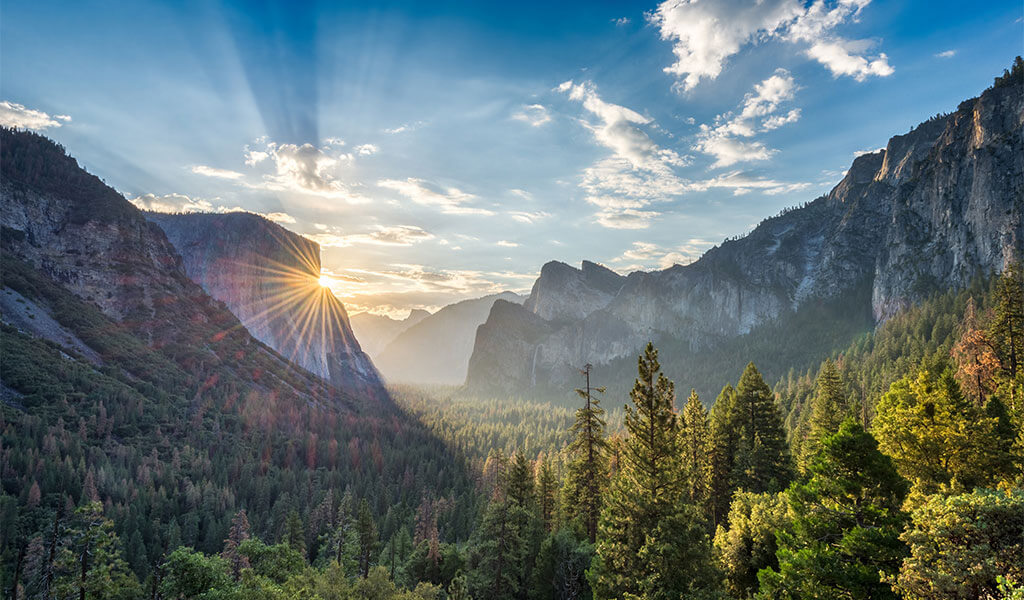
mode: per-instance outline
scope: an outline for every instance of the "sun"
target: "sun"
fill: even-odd
[[[329,276],[325,275],[321,275],[318,281],[320,286],[325,287],[325,288],[330,286],[331,281]]]

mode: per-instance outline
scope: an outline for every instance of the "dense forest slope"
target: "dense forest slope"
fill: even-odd
[[[561,276],[566,269],[547,264],[523,307],[497,306],[478,333],[467,379],[470,389],[506,391],[534,386],[564,387],[575,380],[577,368],[584,363],[609,364],[634,356],[645,341],[711,350],[784,316],[821,303],[842,302],[852,295],[866,304],[848,307],[857,327],[865,310],[879,323],[937,290],[966,286],[977,274],[999,272],[1024,244],[1024,90],[1012,83],[987,90],[979,97],[964,102],[951,114],[933,118],[904,135],[893,137],[884,150],[856,158],[842,181],[827,195],[763,222],[748,235],[716,246],[693,264],[652,272],[632,272],[615,293],[608,279],[601,293],[579,284],[579,277]],[[720,365],[717,383],[743,363]],[[545,298],[558,298],[559,314],[540,310],[549,303]]]
[[[335,387],[351,394],[378,397],[385,393],[376,370],[354,336],[344,307],[327,288],[320,285],[320,250],[317,244],[285,229],[258,215],[247,213],[212,214],[178,214],[146,213],[146,218],[159,225],[182,258],[186,274],[214,298],[223,302],[254,337],[274,349],[294,363],[329,382]]]
[[[122,196],[85,171],[55,143],[37,134],[1,129],[2,237],[0,360],[0,430],[4,435],[0,457],[0,551],[5,591],[18,556],[34,536],[66,522],[75,506],[97,500],[117,523],[132,569],[143,578],[168,550],[183,545],[212,552],[220,550],[234,512],[245,506],[257,535],[277,540],[290,513],[319,514],[305,541],[311,558],[328,549],[323,532],[334,531],[342,499],[363,500],[385,536],[408,524],[424,496],[447,500],[446,509],[437,515],[441,539],[465,538],[476,514],[474,485],[461,459],[385,397],[380,398],[342,393],[251,336],[230,311],[187,277],[182,261],[162,231]]]

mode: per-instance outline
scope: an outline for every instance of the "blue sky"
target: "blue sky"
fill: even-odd
[[[1020,1],[979,2],[967,10],[961,2],[848,0],[810,3],[791,0],[622,3],[506,3],[458,2],[290,3],[269,1],[248,3],[182,2],[3,2],[0,33],[0,121],[40,130],[65,145],[82,164],[141,206],[161,210],[250,210],[319,241],[331,286],[353,311],[366,310],[395,314],[506,289],[526,290],[546,260],[595,260],[623,272],[688,262],[726,237],[744,234],[763,218],[828,192],[858,152],[883,147],[888,138],[981,92],[1024,48]]]

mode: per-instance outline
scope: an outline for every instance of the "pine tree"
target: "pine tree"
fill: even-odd
[[[781,491],[788,483],[792,474],[791,460],[781,416],[771,391],[754,365],[750,362],[744,371],[737,386],[733,404],[733,425],[738,433],[735,461],[732,468],[731,485],[733,490],[740,489],[756,493]]]
[[[801,447],[800,467],[805,471],[811,460],[819,452],[822,439],[836,432],[844,418],[846,411],[846,399],[843,381],[832,359],[827,359],[823,364],[819,372],[816,384],[816,391],[811,403],[811,412],[809,418],[807,436]]]
[[[360,576],[365,579],[369,573],[373,558],[377,551],[379,539],[376,524],[367,501],[364,497],[359,506],[356,528],[358,539],[358,567]]]
[[[708,413],[695,390],[692,390],[681,415],[679,440],[681,455],[681,465],[685,488],[684,498],[689,502],[710,516],[710,511],[712,466],[711,437]]]
[[[507,495],[511,501],[530,511],[534,504],[534,479],[532,466],[522,450],[518,450],[513,457],[509,471],[507,486]]]
[[[474,597],[492,600],[514,600],[520,598],[523,591],[522,582],[523,565],[527,560],[527,542],[519,526],[527,519],[527,511],[520,505],[501,494],[489,503],[482,522],[475,532],[471,544],[469,561],[471,570],[468,575],[469,588]]]
[[[733,408],[735,399],[735,389],[727,383],[719,394],[710,411],[710,421],[711,505],[713,526],[716,527],[727,523],[733,491],[731,478],[736,452],[738,433],[734,426]]]
[[[898,474],[890,459],[879,451],[875,439],[851,419],[844,422],[837,433],[824,440],[820,451],[809,467],[810,479],[805,483],[791,486],[787,494],[793,518],[792,532],[779,533],[778,570],[761,570],[759,598],[791,600],[810,598],[897,598],[884,578],[897,572],[907,549],[899,537],[908,516],[900,509],[908,489],[907,482]]]
[[[554,530],[557,523],[557,480],[549,457],[541,456],[538,461],[536,477],[537,500],[540,517],[546,532],[550,532]]]
[[[287,518],[284,542],[291,548],[306,557],[305,528],[301,518],[296,510],[291,510]]]
[[[605,412],[594,392],[603,393],[604,387],[592,388],[590,384],[591,365],[587,364],[583,370],[586,380],[585,388],[575,390],[584,401],[584,406],[577,410],[576,419],[571,429],[573,437],[568,449],[571,457],[568,467],[569,485],[567,491],[567,506],[569,517],[580,519],[591,543],[595,543],[598,521],[602,506],[602,495],[607,485],[608,469],[608,444],[605,434],[606,423],[604,417]]]
[[[1024,359],[1024,283],[1019,265],[1015,263],[1008,266],[998,280],[995,311],[990,326],[990,334],[1010,380],[1015,381],[1021,369],[1021,363]]]
[[[59,598],[77,597],[82,600],[135,597],[141,590],[136,579],[121,554],[121,544],[114,530],[114,524],[103,515],[103,506],[98,502],[90,502],[78,508],[66,533],[56,564],[59,575],[54,583],[54,591]]]
[[[640,562],[639,553],[647,541],[647,537],[664,519],[675,515],[680,506],[683,488],[679,467],[678,422],[674,408],[674,386],[660,371],[656,350],[650,342],[638,362],[638,375],[631,393],[632,406],[625,406],[625,426],[630,436],[624,440],[620,468],[613,478],[599,524],[596,559],[588,576],[596,598],[621,598],[629,594],[642,594],[641,584],[660,564]]]

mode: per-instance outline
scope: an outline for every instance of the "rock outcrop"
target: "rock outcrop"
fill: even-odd
[[[317,244],[258,215],[240,212],[225,214],[180,214],[146,213],[146,218],[160,227],[182,258],[186,275],[214,298],[224,303],[239,319],[252,335],[290,360],[339,389],[353,395],[372,396],[383,393],[382,383],[372,362],[362,350],[352,331],[345,308],[329,289],[320,285],[320,250]]]
[[[217,393],[271,402],[291,401],[312,407],[326,403],[350,409],[365,398],[343,394],[252,337],[224,304],[215,300],[187,276],[182,259],[159,226],[146,220],[142,212],[109,186],[85,171],[54,142],[37,134],[0,127],[0,220],[5,284],[19,285],[22,294],[31,293],[36,303],[25,316],[36,323],[18,325],[18,312],[5,307],[2,320],[28,334],[52,341],[96,364],[106,364],[108,357],[140,369],[130,375],[138,381],[171,387],[202,405],[204,392],[217,387],[220,381],[233,380],[238,386]],[[132,348],[154,352],[136,365],[123,353]],[[74,313],[61,298],[65,293],[90,308]],[[180,380],[173,370],[180,367],[187,378]],[[165,371],[159,366],[171,360],[176,364]],[[97,309],[102,318],[95,318],[87,311]]]
[[[747,236],[722,243],[691,264],[653,272],[634,272],[623,278],[601,274],[601,285],[587,283],[588,262],[579,271],[561,263],[547,263],[524,307],[497,306],[479,331],[467,379],[468,386],[506,391],[532,385],[564,385],[573,380],[579,365],[607,363],[635,353],[649,340],[685,340],[693,347],[708,346],[747,332],[809,302],[837,297],[869,284],[875,321],[880,322],[936,290],[962,286],[978,274],[998,272],[1013,258],[1021,258],[1024,229],[1024,92],[1018,84],[989,89],[979,97],[962,103],[954,113],[927,121],[907,134],[891,138],[885,150],[857,157],[841,182],[826,196],[762,222]]]

